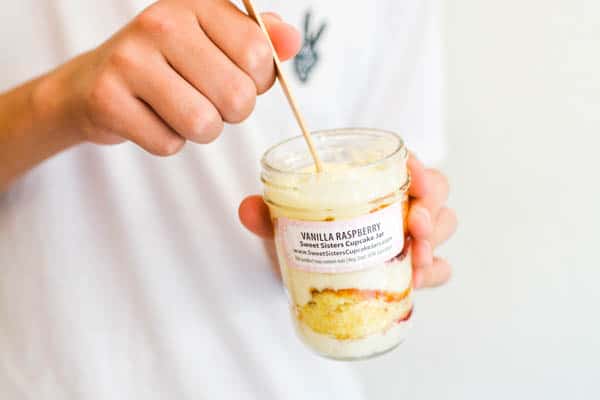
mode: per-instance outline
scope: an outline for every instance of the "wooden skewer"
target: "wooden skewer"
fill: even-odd
[[[313,139],[306,125],[304,118],[300,112],[295,98],[291,92],[282,68],[279,58],[266,28],[260,15],[256,10],[251,0],[243,0],[244,5],[249,16],[256,21],[266,36],[272,51],[274,61],[278,80],[286,97],[304,137],[315,164],[317,173],[322,172],[323,170],[323,165],[317,153]]]

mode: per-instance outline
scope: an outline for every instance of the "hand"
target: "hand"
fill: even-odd
[[[413,278],[413,285],[417,288],[434,287],[443,284],[451,277],[451,265],[444,259],[434,256],[435,248],[451,237],[457,228],[457,219],[454,211],[445,206],[449,193],[449,185],[445,176],[437,170],[425,168],[413,155],[408,161],[408,166],[411,176],[411,185],[410,189],[411,203],[408,219],[408,230],[414,240],[412,246]],[[272,241],[273,235],[273,229],[268,208],[260,196],[253,195],[243,200],[239,208],[239,216],[242,223],[247,229],[258,236]]]
[[[224,122],[238,123],[248,117],[255,104],[256,96],[268,90],[274,82],[275,74],[271,50],[267,40],[257,24],[227,0],[162,0],[153,4],[109,40],[94,50],[80,56],[51,73],[43,81],[35,97],[39,108],[63,108],[71,130],[82,133],[81,140],[111,145],[128,139],[153,154],[163,156],[175,154],[187,140],[199,143],[207,143],[215,139],[222,130]],[[299,50],[300,34],[274,14],[266,13],[264,19],[277,51],[283,60],[290,58]]]

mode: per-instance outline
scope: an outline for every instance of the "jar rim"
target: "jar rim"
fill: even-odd
[[[406,152],[404,141],[397,133],[387,130],[380,129],[355,127],[353,128],[338,128],[334,129],[318,130],[310,133],[316,138],[341,136],[351,134],[371,134],[394,139],[396,142],[396,147],[391,151],[380,158],[362,165],[352,166],[350,170],[358,170],[371,168],[387,161],[395,156],[402,151]],[[261,165],[264,171],[292,176],[309,176],[318,175],[314,172],[308,172],[284,170],[273,166],[266,160],[272,153],[282,146],[297,140],[304,140],[303,135],[298,135],[280,142],[267,149],[261,158]]]

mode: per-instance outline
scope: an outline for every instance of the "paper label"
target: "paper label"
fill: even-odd
[[[281,217],[276,220],[276,234],[280,249],[284,254],[289,267],[315,272],[332,273],[339,273],[355,271],[379,265],[392,258],[402,251],[404,240],[402,212],[401,202],[397,202],[381,210],[349,220],[331,221],[301,221]]]

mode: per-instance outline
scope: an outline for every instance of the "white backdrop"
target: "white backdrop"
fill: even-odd
[[[355,364],[372,398],[451,399],[504,399],[509,398],[600,399],[600,273],[600,177],[600,2],[596,0],[508,0],[502,1],[458,0],[446,2],[444,40],[446,44],[447,122],[450,150],[444,170],[449,174],[453,188],[451,203],[459,213],[461,225],[455,239],[443,251],[455,265],[455,276],[447,287],[418,294],[412,337],[395,352],[379,359]]]

